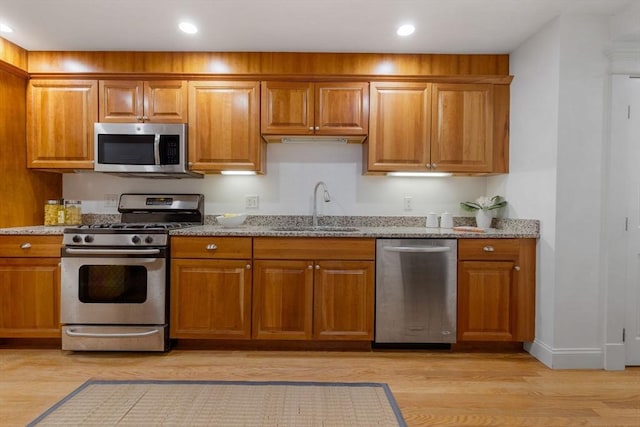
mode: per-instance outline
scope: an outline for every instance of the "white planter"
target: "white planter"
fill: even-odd
[[[476,212],[476,221],[477,227],[482,228],[490,228],[493,216],[491,211],[487,210],[479,209]]]

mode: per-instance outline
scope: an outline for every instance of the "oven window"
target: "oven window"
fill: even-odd
[[[144,266],[126,265],[84,265],[80,267],[79,276],[79,298],[82,303],[136,303],[140,304],[145,302],[147,298],[147,270]]]

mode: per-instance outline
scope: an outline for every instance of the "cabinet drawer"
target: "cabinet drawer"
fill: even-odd
[[[0,237],[0,257],[44,257],[59,258],[62,244],[62,236],[21,235],[6,235]]]
[[[520,248],[521,244],[520,239],[460,239],[458,242],[458,260],[496,260],[513,259],[519,257]]]
[[[252,246],[252,238],[219,237],[212,236],[208,237],[171,237],[171,258],[194,258],[217,259],[236,259],[251,258]]]
[[[272,259],[335,260],[375,260],[375,239],[363,238],[301,238],[281,237],[267,238],[254,238],[254,259]]]

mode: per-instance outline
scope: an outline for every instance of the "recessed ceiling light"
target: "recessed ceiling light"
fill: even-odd
[[[7,25],[5,24],[0,24],[0,32],[7,33],[12,33],[13,31],[13,29]]]
[[[397,30],[397,34],[400,36],[408,36],[414,33],[415,29],[416,28],[412,25],[411,24],[407,24],[400,26]]]
[[[198,32],[198,28],[193,24],[188,22],[181,22],[179,25],[180,30],[188,34],[194,34]]]

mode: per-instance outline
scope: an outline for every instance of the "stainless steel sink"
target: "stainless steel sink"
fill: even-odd
[[[283,226],[281,227],[273,227],[272,230],[275,231],[291,232],[304,231],[329,232],[356,232],[360,230],[355,227],[326,226]]]

